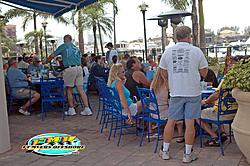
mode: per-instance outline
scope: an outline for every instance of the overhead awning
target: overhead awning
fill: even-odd
[[[42,11],[47,12],[53,15],[54,15],[55,18],[60,16],[69,11],[75,9],[81,9],[81,8],[97,1],[99,0],[0,0],[0,1],[4,2],[4,1],[8,2],[22,6],[33,9]]]

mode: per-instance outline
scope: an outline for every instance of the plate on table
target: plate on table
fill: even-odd
[[[213,88],[213,86],[207,86],[207,88]]]
[[[214,93],[216,91],[212,90],[204,90],[200,92],[204,93]]]

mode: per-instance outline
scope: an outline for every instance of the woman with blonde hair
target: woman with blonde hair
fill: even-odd
[[[169,106],[163,104],[169,104],[169,98],[168,93],[169,91],[168,80],[163,77],[162,76],[162,69],[160,68],[158,68],[155,74],[152,82],[150,86],[150,89],[154,89],[155,94],[157,99],[158,105],[162,105],[164,106],[159,106],[159,112],[160,118],[161,120],[165,120],[168,119]],[[149,132],[153,134],[150,134],[150,138],[155,138],[158,136],[157,133],[153,133],[152,124],[153,123],[149,122]],[[182,136],[183,136],[182,126],[180,125],[176,125],[181,127],[180,128],[180,130],[178,126],[179,135]],[[155,119],[158,119],[158,115],[152,114],[151,113],[151,117]],[[182,141],[181,139],[180,141]]]
[[[126,79],[124,76],[125,72],[122,64],[118,63],[113,65],[112,66],[109,72],[108,82],[107,84],[108,86],[116,89],[118,93],[121,102],[122,108],[122,115],[127,116],[128,116],[128,118],[127,122],[131,124],[133,121],[132,115],[133,116],[138,115],[142,113],[142,105],[140,101],[136,102],[138,103],[133,103],[133,102],[130,97],[130,92],[124,85],[126,81]]]

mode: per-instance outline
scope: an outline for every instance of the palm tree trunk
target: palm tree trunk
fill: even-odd
[[[192,12],[193,14],[191,20],[192,18],[192,32],[193,36],[192,37],[193,41],[193,45],[196,46],[198,46],[198,26],[197,15],[196,4],[196,0],[193,0],[192,8]]]
[[[115,17],[116,13],[115,8],[115,0],[113,0],[113,12],[114,26],[114,49],[116,49],[116,35],[115,22]]]
[[[38,39],[36,36],[35,41],[35,51],[37,55],[39,52]],[[35,10],[33,14],[34,24],[34,30],[37,30],[36,23],[36,13]],[[42,53],[41,56],[42,58]],[[42,52],[42,51],[41,50],[41,52]]]
[[[78,37],[79,43],[79,47],[80,53],[84,54],[84,43],[83,32],[79,32]]]
[[[103,57],[104,52],[103,45],[102,41],[101,30],[99,22],[99,20],[97,17],[97,22],[99,34],[100,42],[102,54]]]
[[[204,18],[203,11],[202,0],[200,0],[198,1],[199,13],[199,37],[198,39],[199,45],[204,54],[206,54],[206,44],[205,37],[204,22]]]
[[[97,41],[96,36],[96,26],[94,22],[93,28],[94,40],[94,53],[98,55],[99,54],[98,49]]]

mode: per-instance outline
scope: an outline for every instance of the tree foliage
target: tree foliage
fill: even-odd
[[[250,26],[248,26],[244,28],[243,33],[246,37],[250,37]]]
[[[231,30],[236,32],[237,33],[238,33],[240,28],[238,26],[234,26],[228,27],[229,26],[225,26],[217,30],[217,32],[220,32],[224,30]]]
[[[6,46],[2,46],[2,54],[4,54],[8,52],[9,48]]]

